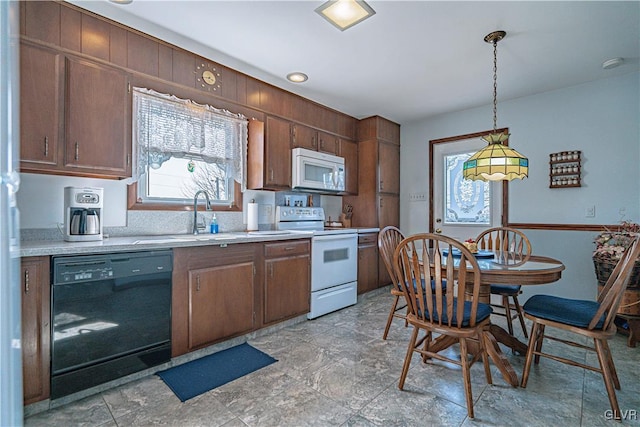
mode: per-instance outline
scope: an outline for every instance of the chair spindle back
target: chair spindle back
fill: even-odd
[[[403,290],[410,312],[422,321],[457,329],[462,327],[465,300],[470,304],[471,314],[471,327],[475,326],[478,300],[480,289],[480,269],[475,258],[467,248],[455,239],[437,234],[424,233],[411,236],[405,239],[399,244],[394,253],[394,263],[395,273]],[[461,256],[453,257],[453,248],[460,250]],[[454,297],[461,303],[454,304]],[[454,288],[457,279],[457,289]]]

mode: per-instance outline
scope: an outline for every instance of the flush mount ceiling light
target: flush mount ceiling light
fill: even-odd
[[[606,70],[609,69],[615,68],[619,66],[624,62],[623,58],[617,57],[619,58],[613,58],[603,62],[602,64],[602,68]]]
[[[291,72],[293,73],[289,73],[286,77],[289,81],[296,83],[302,83],[308,80],[308,76],[305,74],[301,72]]]
[[[110,2],[118,4],[124,5],[132,3],[133,0],[109,0]]]
[[[337,28],[343,31],[361,22],[376,13],[365,1],[359,0],[329,0],[314,10],[319,14]]]
[[[463,164],[463,174],[464,178],[472,180],[492,181],[511,180],[517,178],[522,179],[528,177],[528,159],[513,149],[503,144],[509,138],[509,134],[497,132],[497,43],[507,35],[505,31],[495,31],[484,37],[485,42],[493,44],[494,57],[493,78],[494,82],[493,89],[493,132],[481,138],[490,144],[472,156]]]

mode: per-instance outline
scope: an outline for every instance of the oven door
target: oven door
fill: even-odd
[[[347,283],[357,281],[357,234],[353,233],[346,234],[324,235],[312,237],[312,271],[311,288],[312,292]]]

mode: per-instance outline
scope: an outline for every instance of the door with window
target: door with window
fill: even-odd
[[[456,137],[430,141],[430,150],[432,166],[430,172],[430,192],[431,198],[430,221],[430,231],[449,236],[461,241],[476,237],[483,230],[503,224],[506,213],[507,182],[472,181],[462,178],[463,163],[472,155],[487,144],[480,137],[491,131],[474,134],[463,135]]]

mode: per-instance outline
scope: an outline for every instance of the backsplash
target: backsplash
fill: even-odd
[[[106,236],[116,237],[146,235],[186,234],[191,232],[193,220],[193,211],[160,211],[126,210],[126,184],[120,181],[33,174],[21,174],[21,182],[17,200],[21,216],[21,241],[50,241],[63,240],[63,194],[65,186],[83,186],[104,188],[103,231]],[[308,201],[308,195],[303,193],[247,190],[243,195],[243,212],[215,212],[220,232],[244,231],[246,227],[246,204],[253,199],[259,204],[259,230],[273,229],[275,205],[285,205],[285,197],[290,196],[290,200],[301,200]],[[342,197],[312,194],[313,206],[324,206],[326,218],[337,219],[342,207]],[[214,211],[199,211],[199,217],[204,219],[206,226],[210,223]]]

